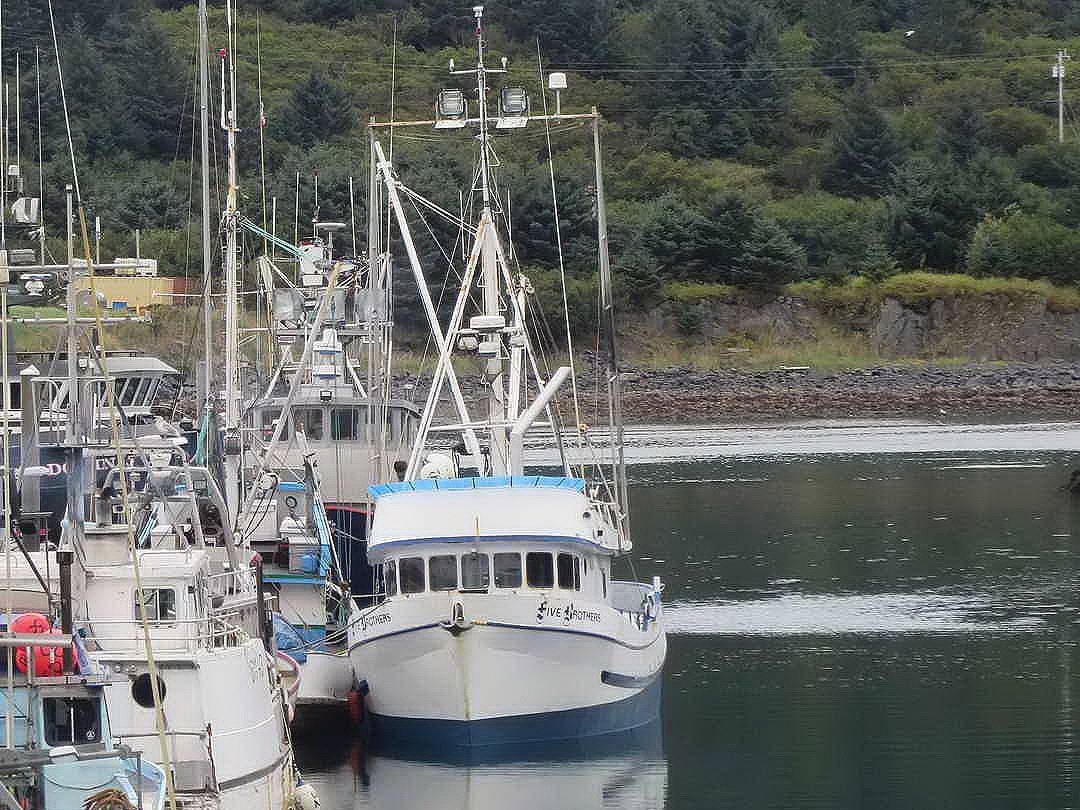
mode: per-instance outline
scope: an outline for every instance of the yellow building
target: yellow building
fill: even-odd
[[[116,314],[133,312],[141,314],[145,309],[152,306],[180,303],[172,296],[187,293],[187,279],[181,278],[153,276],[105,276],[95,275],[94,285],[97,292],[104,297],[106,308]],[[78,290],[89,289],[89,280],[82,276],[78,281]]]

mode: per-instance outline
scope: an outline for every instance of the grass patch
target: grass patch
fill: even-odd
[[[862,305],[890,298],[912,307],[924,306],[935,300],[981,296],[999,296],[1011,298],[1041,297],[1046,300],[1049,309],[1056,312],[1070,313],[1080,311],[1080,289],[1055,285],[1048,281],[1016,278],[978,277],[962,274],[951,274],[917,271],[898,274],[877,283],[863,277],[854,277],[842,283],[827,283],[820,280],[806,281],[787,285],[785,293],[813,304],[829,307]]]
[[[715,283],[705,283],[678,281],[664,283],[660,291],[663,298],[669,301],[685,304],[730,301],[738,296],[740,290],[730,285]]]

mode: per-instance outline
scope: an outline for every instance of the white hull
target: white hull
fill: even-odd
[[[345,707],[354,685],[353,667],[348,654],[343,650],[337,653],[325,652],[308,652],[306,660],[301,666],[301,676],[299,693],[296,702],[298,717],[302,717],[304,710],[317,707]]]
[[[228,810],[257,807],[282,808],[290,789],[291,765],[282,719],[281,693],[270,683],[269,669],[260,641],[252,639],[242,645],[201,651],[195,660],[179,661],[162,654],[157,664],[166,688],[163,706],[166,716],[169,757],[176,774],[176,786],[185,806],[222,808]],[[116,738],[164,767],[153,710],[134,703],[129,685],[123,683],[106,688],[106,698]],[[101,652],[91,656],[106,668],[145,673],[145,661]],[[206,750],[211,750],[211,761],[207,763]]]
[[[667,648],[658,616],[643,628],[609,605],[543,595],[454,595],[453,599],[434,594],[417,599],[399,600],[359,612],[351,652],[357,679],[368,684],[367,709],[381,721],[396,721],[407,735],[414,721],[442,723],[453,737],[466,744],[553,739],[614,732],[639,726],[655,718],[659,688],[658,678]],[[455,602],[462,605],[468,629],[444,626]]]

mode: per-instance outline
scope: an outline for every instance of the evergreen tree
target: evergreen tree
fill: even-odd
[[[824,69],[826,74],[842,85],[849,85],[854,81],[862,56],[857,37],[858,32],[861,27],[862,8],[853,0],[810,0],[806,8],[807,29],[813,40],[813,62]]]
[[[345,88],[313,71],[305,80],[294,89],[287,103],[278,116],[279,130],[287,140],[309,148],[318,142],[328,140],[349,130],[355,122],[355,115],[350,98]]]
[[[963,262],[967,244],[977,216],[977,212],[962,176],[949,164],[932,162],[924,158],[912,158],[897,170],[893,192],[888,196],[889,236],[892,252],[904,268],[928,267],[943,270],[957,269]]]
[[[844,119],[834,133],[832,145],[832,161],[825,174],[825,187],[836,193],[848,196],[879,196],[887,190],[899,159],[901,151],[884,116],[870,101],[865,85],[860,85],[855,90]]]

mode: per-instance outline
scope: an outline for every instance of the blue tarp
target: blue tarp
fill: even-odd
[[[553,476],[517,476],[511,477],[501,476],[499,477],[471,477],[444,479],[419,479],[415,481],[393,482],[369,486],[369,494],[376,499],[388,494],[410,491],[453,490],[514,487],[514,488],[535,487],[567,489],[580,492],[585,490],[586,481],[580,478]]]

